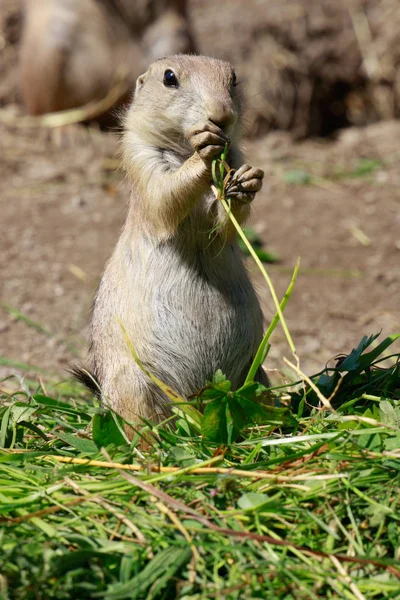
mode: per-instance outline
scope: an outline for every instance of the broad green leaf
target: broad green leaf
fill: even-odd
[[[226,395],[219,399],[213,400],[207,404],[204,414],[201,428],[201,432],[203,436],[214,442],[226,444],[228,439],[226,423],[226,411],[227,399]]]
[[[373,342],[380,334],[378,333],[369,337],[365,335],[355,350],[354,348],[349,355],[343,360],[337,368],[338,372],[353,371],[357,370],[361,367],[360,360],[361,356],[365,349],[373,343]]]
[[[276,263],[280,261],[280,257],[276,254],[259,247],[253,245],[253,249],[257,256],[262,262],[267,263]],[[240,249],[246,256],[250,256],[250,253],[247,247],[242,240],[238,238],[237,242]]]
[[[239,436],[242,429],[247,426],[247,422],[246,415],[241,406],[235,394],[227,397],[226,409],[225,413],[226,417],[227,443],[232,444]]]
[[[168,457],[172,463],[176,464],[180,464],[183,466],[188,466],[196,461],[196,457],[189,448],[180,446],[175,446],[170,449]]]
[[[215,385],[215,384],[219,384],[227,381],[226,377],[220,369],[218,369],[213,376],[212,381],[211,383]]]
[[[294,426],[297,422],[288,408],[275,408],[250,399],[255,398],[264,392],[266,388],[256,382],[247,385],[239,392],[227,394],[208,403],[204,414],[202,426],[202,435],[217,443],[224,444],[230,444],[236,440],[244,428],[256,424],[270,424],[274,426]]]
[[[372,451],[380,451],[382,444],[382,434],[368,434],[367,429],[365,434],[358,436],[358,442],[359,446],[365,449]]]
[[[113,415],[110,411],[103,413],[98,413],[93,416],[92,423],[92,434],[93,440],[98,447],[106,447],[111,444],[118,446],[124,444],[125,440],[115,421],[118,417]]]
[[[265,405],[237,394],[237,400],[244,412],[246,420],[246,427],[253,424],[262,425],[287,426],[292,427],[298,422],[288,408],[277,408]]]
[[[399,450],[400,448],[400,434],[398,434],[390,437],[384,440],[384,447],[386,451],[390,451]],[[399,469],[400,467],[400,460],[399,462]]]
[[[28,421],[31,416],[37,411],[37,406],[32,406],[21,402],[17,402],[11,407],[10,420],[10,424],[18,424],[21,420]]]
[[[384,423],[396,427],[400,427],[400,404],[395,407],[391,401],[387,400],[382,400],[379,404],[380,420]]]
[[[224,444],[230,444],[236,440],[239,435],[241,430],[245,427],[247,423],[245,414],[235,396],[231,393],[220,399],[214,400],[208,403],[204,414],[202,426],[202,435],[215,443]]]
[[[383,523],[391,510],[385,506],[378,507],[375,505],[371,505],[366,508],[365,512],[368,517],[369,525],[372,527],[377,527]]]
[[[178,431],[182,431],[186,436],[191,436],[192,433],[187,419],[178,419],[176,422],[176,427]]]
[[[263,398],[267,392],[267,388],[261,384],[257,382],[250,382],[240,388],[236,393],[242,397],[247,398],[253,400],[257,398]]]
[[[214,384],[208,386],[204,388],[199,396],[198,395],[199,400],[212,400],[222,398],[231,391],[231,381],[224,380]]]
[[[80,452],[86,454],[97,453],[98,449],[96,445],[92,440],[84,438],[79,438],[73,434],[62,432],[57,431],[55,434],[57,438],[58,438],[69,445],[75,448]]]
[[[239,499],[237,503],[239,507],[243,510],[256,509],[261,507],[265,505],[270,502],[270,497],[266,494],[251,492],[242,495]]]

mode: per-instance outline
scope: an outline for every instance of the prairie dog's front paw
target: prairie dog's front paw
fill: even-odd
[[[247,164],[244,164],[234,173],[226,189],[226,195],[240,202],[247,203],[251,202],[254,198],[256,193],[261,189],[263,181],[264,173],[261,169],[253,167]]]
[[[214,158],[218,156],[223,151],[226,144],[230,142],[229,138],[225,134],[219,127],[210,121],[195,127],[190,131],[187,137],[194,151],[198,153],[198,154],[207,165],[210,166]]]

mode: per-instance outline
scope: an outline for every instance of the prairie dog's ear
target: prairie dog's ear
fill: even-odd
[[[145,78],[146,73],[143,73],[137,78],[135,88],[134,97],[136,98],[138,95],[140,91],[143,86]]]

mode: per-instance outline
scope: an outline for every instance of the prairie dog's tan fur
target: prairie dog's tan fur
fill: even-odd
[[[128,69],[126,61],[122,59],[124,53],[133,62],[137,61],[139,53],[129,41],[120,27],[117,35],[123,39],[118,44],[124,46],[124,51],[116,45],[116,32],[107,20],[101,7],[95,0],[25,0],[23,34],[22,38],[20,62],[21,92],[28,114],[41,114],[76,107],[105,96],[115,81],[115,74],[119,67]]]
[[[229,190],[232,200],[232,211],[240,222],[248,217],[250,203],[262,185],[263,171],[243,164],[236,140],[240,116],[240,99],[237,93],[233,68],[227,63],[207,57],[178,55],[156,61],[138,80],[134,100],[126,118],[123,142],[124,164],[132,191],[129,213],[115,250],[105,270],[95,302],[91,334],[91,355],[93,372],[114,409],[128,419],[136,422],[140,416],[159,419],[169,413],[167,399],[134,362],[117,319],[122,321],[137,353],[146,368],[186,398],[201,388],[217,369],[221,369],[236,387],[242,381],[262,337],[262,317],[257,298],[246,272],[227,217],[211,190],[211,163],[230,139],[229,163],[237,169]],[[178,85],[171,85],[166,79],[168,72],[172,72]]]
[[[187,51],[191,48],[191,39],[185,15],[185,2],[180,0],[169,2],[165,0],[60,0],[24,0],[23,9],[24,24],[21,43],[20,62],[20,83],[22,99],[29,114],[40,114],[73,108],[105,97],[120,77],[126,78],[127,85],[133,85],[137,76],[147,64],[164,53]]]

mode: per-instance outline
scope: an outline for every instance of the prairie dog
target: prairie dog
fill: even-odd
[[[20,59],[20,72],[22,97],[28,112],[32,114],[39,114],[66,109],[82,105],[105,96],[113,83],[115,72],[121,64],[121,57],[117,56],[114,31],[107,21],[100,5],[93,0],[24,0],[24,23]],[[135,49],[130,45],[129,50],[134,58]],[[128,43],[126,39],[124,45],[128,49]]]
[[[185,0],[144,0],[25,0],[23,6],[24,25],[22,35],[20,58],[20,83],[22,99],[29,114],[40,114],[73,108],[105,97],[120,76],[126,78],[128,86],[133,87],[135,79],[147,64],[161,55],[191,50],[192,42],[185,13]]]
[[[216,59],[199,56],[175,55],[155,62],[137,81],[133,102],[126,116],[123,140],[123,162],[132,191],[128,216],[114,252],[106,267],[96,296],[92,321],[90,350],[93,373],[113,408],[126,419],[137,422],[140,416],[158,421],[169,414],[168,400],[134,362],[117,318],[121,320],[140,359],[148,370],[186,398],[200,389],[218,368],[237,386],[242,383],[262,336],[262,314],[258,301],[243,264],[228,217],[211,191],[211,166],[213,159],[221,153],[226,143],[230,141],[229,164],[237,170],[229,189],[233,213],[241,223],[248,217],[251,201],[262,186],[263,172],[244,163],[236,144],[240,122],[240,99],[236,87],[236,76],[230,64]],[[263,371],[258,377],[264,381]]]

